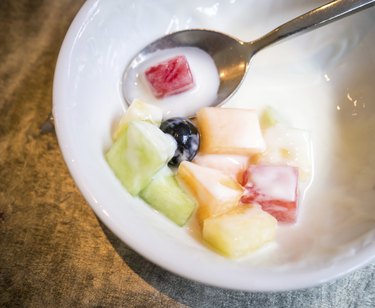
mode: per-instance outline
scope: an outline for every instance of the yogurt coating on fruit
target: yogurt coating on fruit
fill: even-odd
[[[150,86],[154,96],[159,99],[169,96],[179,94],[187,91],[191,89],[195,86],[193,77],[190,68],[189,64],[185,56],[181,55],[169,59],[154,66],[149,67],[144,73],[144,76],[146,80],[148,85]]]
[[[195,47],[180,47],[169,49],[157,51],[151,54],[135,67],[128,71],[124,79],[123,90],[129,100],[140,99],[148,103],[157,105],[163,110],[163,114],[165,119],[174,117],[189,116],[193,114],[199,109],[212,103],[216,97],[220,82],[217,69],[213,60],[207,53],[200,49]],[[147,69],[171,58],[179,55],[184,55],[188,62],[195,84],[193,88],[185,92],[158,99],[153,94],[145,78],[144,73]]]

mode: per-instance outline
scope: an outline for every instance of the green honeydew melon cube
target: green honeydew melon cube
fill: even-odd
[[[176,148],[176,141],[169,135],[165,134],[156,126],[147,122],[135,120],[130,122],[115,142],[105,156],[114,173],[131,195],[135,196],[151,182],[153,176],[173,157]]]
[[[177,225],[182,226],[187,222],[195,209],[196,205],[192,198],[187,195],[180,187],[172,171],[169,167],[166,166],[158,172],[148,186],[140,193],[140,197],[151,206],[158,211],[163,214],[177,224]]]

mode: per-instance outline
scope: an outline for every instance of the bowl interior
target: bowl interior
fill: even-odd
[[[69,169],[79,188],[100,219],[118,236],[131,247],[154,263],[185,277],[221,287],[255,291],[272,291],[308,287],[339,276],[368,262],[375,254],[375,139],[371,136],[375,129],[375,89],[372,84],[375,73],[375,9],[370,9],[325,27],[261,51],[252,61],[249,72],[242,86],[228,104],[257,110],[268,104],[280,112],[291,126],[310,130],[312,139],[314,158],[314,179],[301,206],[299,223],[294,226],[280,228],[276,242],[249,257],[236,261],[223,258],[210,250],[196,238],[188,228],[178,228],[140,200],[129,195],[115,177],[104,159],[104,154],[111,144],[111,136],[114,126],[125,110],[121,86],[122,75],[128,61],[146,44],[167,33],[188,28],[207,28],[227,33],[245,40],[255,39],[282,23],[324,2],[298,1],[228,1],[187,1],[182,4],[175,1],[88,0],[75,19],[62,46],[55,75],[54,88],[54,112],[58,140]]]

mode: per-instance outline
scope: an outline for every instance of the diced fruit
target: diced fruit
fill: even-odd
[[[298,179],[298,168],[287,166],[261,165],[253,165],[248,168],[244,175],[244,180],[245,192],[241,199],[241,203],[257,203],[261,205],[262,209],[272,215],[280,222],[291,223],[295,222],[296,218]]]
[[[200,166],[190,162],[185,161],[180,164],[177,172],[177,176],[184,186],[192,195],[196,200],[198,204],[198,220],[201,224],[204,219],[222,214],[236,206],[237,206],[243,192],[243,188],[235,181],[230,177],[217,170]]]
[[[178,184],[172,171],[165,165],[154,177],[148,186],[140,192],[140,197],[155,209],[163,214],[180,226],[183,226],[188,220],[195,208],[195,201],[183,191]]]
[[[266,144],[266,150],[262,153],[253,157],[252,158],[252,163],[256,164],[261,163],[267,164],[284,165],[284,164],[296,167],[299,169],[299,174],[301,182],[308,182],[311,178],[312,169],[311,144],[310,135],[308,131],[277,125],[268,129],[264,132],[264,136]]]
[[[155,173],[165,165],[174,154],[176,147],[176,141],[169,135],[165,134],[155,125],[142,121],[131,121],[106,154],[106,158],[113,171],[130,194],[136,195],[144,188],[148,185]]]
[[[275,237],[277,222],[272,216],[255,206],[247,206],[239,206],[229,212],[219,216],[206,219],[203,224],[203,239],[218,251],[227,256],[232,257],[240,257],[259,248],[268,242],[273,240]]]
[[[268,106],[262,111],[260,118],[260,125],[262,130],[275,126],[279,121],[278,120],[278,115],[274,109]]]
[[[206,107],[198,111],[197,116],[197,121],[201,136],[201,152],[211,154],[230,154],[249,155],[264,151],[265,145],[256,112],[252,110],[229,108]]]
[[[139,99],[133,101],[121,119],[113,136],[113,139],[116,140],[121,134],[129,122],[135,120],[147,121],[157,126],[160,126],[162,119],[163,113],[161,109],[157,106],[145,103]]]
[[[145,76],[155,97],[160,98],[184,92],[194,87],[194,82],[192,74],[189,65],[185,56],[180,55],[165,61],[149,68],[145,72]]]
[[[243,172],[247,169],[249,160],[248,156],[235,155],[215,154],[199,154],[194,158],[193,162],[201,166],[207,167],[211,168],[216,169],[228,175],[234,179],[238,181],[242,181],[243,176]]]
[[[194,158],[197,153],[199,148],[200,138],[198,130],[192,122],[185,118],[177,117],[179,118],[171,118],[167,120],[162,123],[160,128],[164,133],[169,134],[176,140],[177,144],[177,148],[175,153],[173,157],[169,163],[172,166],[178,166],[181,162],[185,160],[190,161]]]

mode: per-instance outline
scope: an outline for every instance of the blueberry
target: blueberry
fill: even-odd
[[[178,166],[181,162],[185,160],[190,161],[194,158],[197,153],[199,148],[200,138],[198,130],[192,122],[185,118],[179,117],[171,118],[163,122],[162,123],[160,128],[164,133],[169,134],[176,140],[177,144],[177,148],[175,153],[173,157],[168,164],[171,166]]]

